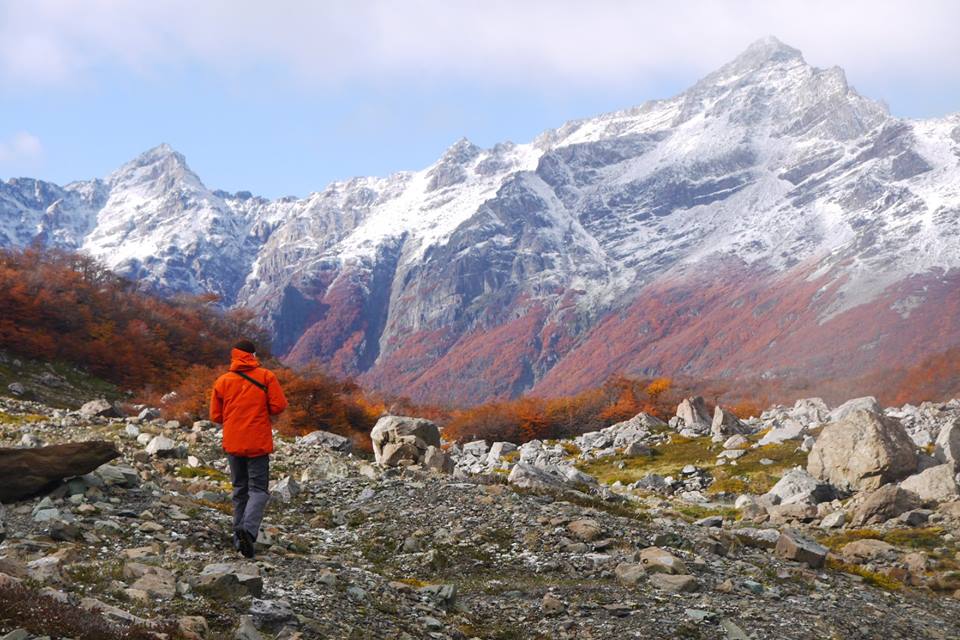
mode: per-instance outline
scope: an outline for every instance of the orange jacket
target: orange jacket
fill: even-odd
[[[223,425],[223,448],[227,453],[244,457],[255,457],[268,454],[273,451],[272,427],[270,417],[280,414],[287,406],[287,401],[275,375],[267,369],[262,368],[253,354],[234,348],[231,352],[230,372],[240,371],[268,387],[266,392],[236,373],[228,373],[219,377],[215,383],[211,397],[210,420]]]

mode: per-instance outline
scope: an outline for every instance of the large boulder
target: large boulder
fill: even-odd
[[[692,432],[699,435],[704,435],[710,431],[713,422],[707,409],[704,399],[699,396],[684,399],[678,406],[676,416],[679,420],[678,430]]]
[[[711,425],[712,442],[722,442],[734,435],[750,433],[750,428],[739,419],[736,415],[729,411],[715,406],[714,416]]]
[[[902,481],[900,486],[903,490],[915,493],[923,502],[940,502],[956,498],[959,494],[954,465],[949,463],[931,467]]]
[[[816,478],[828,482],[841,490],[873,490],[886,483],[901,479],[913,473],[917,466],[917,455],[914,444],[900,424],[895,420],[867,410],[857,410],[837,422],[830,423],[825,427],[810,451],[807,467],[808,472]]]
[[[48,492],[57,486],[63,479],[87,474],[120,455],[113,443],[102,441],[92,441],[55,445],[29,449],[0,449],[0,502],[12,502]]]
[[[889,484],[871,492],[858,494],[848,507],[852,512],[851,523],[855,528],[870,524],[881,524],[911,510],[918,509],[921,505],[919,498],[913,493],[905,490],[895,484]]]
[[[429,446],[440,447],[440,436],[438,426],[429,420],[402,416],[383,416],[370,433],[376,461],[384,466],[395,466],[406,460],[416,463],[421,462]]]
[[[883,410],[874,396],[867,396],[849,400],[836,408],[830,412],[828,418],[830,422],[835,422],[840,421],[855,412],[861,411],[865,411],[876,414],[883,414]]]
[[[950,464],[956,470],[960,470],[960,421],[954,420],[942,426],[935,442],[934,456],[939,462]]]

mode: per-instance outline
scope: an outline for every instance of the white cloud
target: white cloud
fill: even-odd
[[[24,131],[13,134],[8,140],[0,140],[0,165],[32,165],[41,159],[43,154],[43,148],[40,140],[36,136]]]
[[[679,1],[583,0],[356,0],[352,2],[229,0],[142,2],[138,0],[38,0],[23,2],[0,0],[0,74],[7,84],[35,85],[81,83],[103,65],[116,65],[144,73],[161,73],[180,64],[199,64],[230,74],[243,74],[254,65],[274,65],[312,87],[353,80],[459,80],[488,85],[575,83],[590,86],[642,84],[679,70],[705,73],[733,57],[754,40],[770,34],[804,51],[809,61],[822,66],[840,64],[855,78],[879,74],[955,82],[960,78],[959,2],[952,0],[794,0],[684,0]]]

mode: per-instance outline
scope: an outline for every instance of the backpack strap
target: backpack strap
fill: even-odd
[[[238,371],[232,371],[230,372],[240,376],[250,382],[254,385],[259,388],[266,393],[268,393],[268,387],[264,384],[247,375],[242,372]]]

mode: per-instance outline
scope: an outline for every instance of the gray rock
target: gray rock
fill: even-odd
[[[146,407],[140,411],[137,416],[138,419],[147,421],[151,420],[155,420],[161,418],[161,412],[159,409],[151,407]]]
[[[350,453],[353,449],[353,443],[351,439],[346,437],[323,430],[318,430],[310,433],[299,439],[298,444],[302,446],[320,446],[335,451],[343,453]]]
[[[955,465],[951,462],[931,467],[917,474],[908,477],[899,484],[902,489],[916,494],[924,502],[939,502],[956,498],[960,493],[957,483]]]
[[[868,524],[879,524],[894,518],[905,512],[921,507],[921,502],[917,495],[901,488],[895,484],[886,485],[875,491],[858,494],[847,506],[851,514],[851,524],[858,527]]]
[[[488,464],[493,465],[498,463],[504,456],[517,450],[519,448],[514,443],[502,441],[492,443],[487,458]]]
[[[565,483],[563,479],[541,468],[522,462],[518,462],[511,471],[508,477],[508,482],[522,488],[533,488],[546,489],[564,487]]]
[[[883,415],[883,410],[874,396],[867,396],[859,398],[848,400],[830,412],[828,419],[831,422],[837,422],[843,420],[853,413],[860,411],[864,411],[878,415]]]
[[[258,630],[276,633],[289,624],[297,624],[297,618],[288,602],[284,600],[268,600],[255,598],[251,604],[249,612],[254,624]]]
[[[396,416],[383,416],[370,433],[376,461],[385,466],[392,466],[404,460],[419,462],[429,445],[439,448],[441,444],[439,430],[433,422],[424,419]],[[384,451],[388,444],[395,445],[388,451]]]
[[[934,457],[941,463],[951,464],[955,470],[960,470],[960,421],[954,420],[942,427],[935,441]]]
[[[264,640],[264,638],[257,629],[253,621],[252,617],[248,615],[240,616],[240,620],[238,626],[233,635],[234,640]]]
[[[18,382],[13,382],[7,386],[8,391],[15,396],[22,396],[26,395],[27,391],[24,385]]]
[[[820,528],[825,529],[838,528],[844,525],[846,520],[846,516],[844,511],[838,510],[824,516],[821,521]]]
[[[120,413],[112,403],[104,399],[96,399],[86,403],[79,409],[78,413],[85,418],[102,417],[120,417]]]
[[[816,569],[824,566],[828,552],[827,548],[803,536],[797,531],[790,529],[784,529],[781,533],[774,551],[779,556],[792,561],[805,563],[810,567]]]
[[[819,436],[808,457],[807,471],[814,477],[827,482],[843,490],[860,489],[875,489],[883,484],[904,478],[916,470],[917,458],[914,444],[898,421],[866,410],[857,410],[846,414],[842,420],[828,424]]]
[[[799,439],[805,436],[807,428],[804,424],[795,419],[789,418],[779,425],[769,431],[759,440],[759,444],[763,446],[771,444],[779,444],[791,440]]]
[[[794,468],[787,471],[781,478],[765,495],[771,498],[773,504],[788,505],[797,503],[812,504],[834,499],[832,487],[816,479],[805,470],[798,468]]]
[[[614,573],[618,582],[624,585],[633,586],[637,584],[646,576],[646,572],[641,564],[629,563],[621,563],[616,566]]]
[[[440,448],[432,446],[428,446],[422,457],[422,463],[425,468],[441,473],[452,473],[454,468],[453,462],[449,455]]]
[[[689,574],[684,562],[664,549],[657,547],[648,547],[640,551],[640,563],[647,573]]]
[[[105,486],[120,486],[130,488],[138,486],[140,480],[139,475],[136,470],[130,467],[117,465],[103,465],[94,471],[93,475],[100,479]]]
[[[158,457],[180,457],[180,452],[176,443],[171,439],[162,435],[157,435],[152,438],[145,448],[146,453]]]
[[[283,502],[291,502],[301,491],[300,485],[291,476],[287,475],[276,482],[271,490],[271,497]]]
[[[485,458],[488,454],[488,446],[486,440],[476,440],[462,445],[463,453],[480,458]]]
[[[3,505],[4,504],[0,504],[0,544],[4,541],[6,537],[5,514],[5,509]]]
[[[658,589],[669,592],[678,593],[693,592],[699,590],[699,584],[693,576],[687,575],[674,575],[659,573],[650,576],[650,584]]]
[[[736,415],[729,411],[722,408],[718,404],[715,408],[713,419],[711,423],[711,434],[713,442],[722,442],[731,436],[741,434],[750,433],[750,428],[739,419]]]
[[[703,435],[710,432],[713,420],[708,413],[704,399],[699,396],[684,399],[678,406],[676,416],[681,422],[679,426],[680,429],[691,431],[699,435]]]

